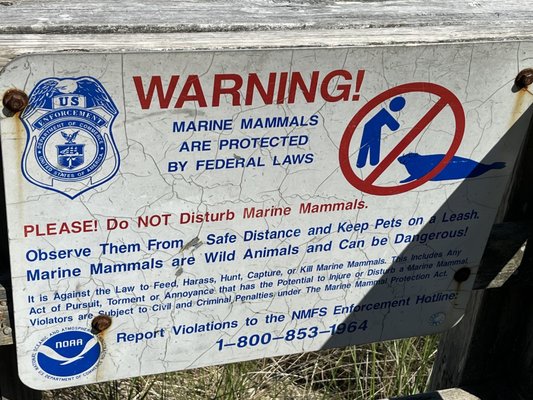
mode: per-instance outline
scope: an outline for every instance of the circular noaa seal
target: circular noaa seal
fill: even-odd
[[[87,329],[83,328],[66,328],[62,330],[53,332],[49,337],[42,340],[35,348],[32,356],[33,366],[38,370],[40,374],[52,379],[61,380],[70,380],[77,377],[87,375],[96,369],[99,361],[103,356],[104,350],[98,338]]]
[[[429,317],[429,321],[430,325],[437,326],[441,325],[446,319],[446,314],[442,312],[438,312],[433,314]]]

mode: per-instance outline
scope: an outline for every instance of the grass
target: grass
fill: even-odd
[[[51,391],[44,393],[44,399],[75,400],[150,400],[154,399],[183,400],[222,399],[227,400],[285,399],[328,400],[357,399],[366,400],[419,393],[425,390],[438,344],[438,336],[426,336],[379,343],[313,352],[170,373]]]

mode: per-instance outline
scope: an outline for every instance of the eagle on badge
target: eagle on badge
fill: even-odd
[[[67,79],[48,78],[37,85],[30,95],[30,100],[28,105],[21,116],[22,118],[31,116],[36,110],[44,108],[51,105],[54,98],[58,97],[62,94],[79,94],[90,100],[89,101],[88,107],[102,106],[109,114],[118,114],[118,110],[107,93],[99,83],[93,78]]]
[[[61,133],[64,139],[65,137],[66,143],[66,144],[70,144],[75,143],[74,141],[79,132],[79,130],[72,133],[73,134],[68,134],[64,132],[61,132]]]

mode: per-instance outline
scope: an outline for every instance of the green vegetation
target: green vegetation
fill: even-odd
[[[426,336],[345,348],[327,350],[191,370],[57,390],[45,393],[44,399],[117,400],[150,400],[154,399],[187,400],[222,399],[226,400],[285,399],[327,400],[354,399],[368,400],[424,392],[437,348],[438,336]]]

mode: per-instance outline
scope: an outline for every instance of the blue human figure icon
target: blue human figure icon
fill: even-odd
[[[380,150],[381,138],[383,127],[388,127],[391,131],[395,131],[400,127],[400,123],[396,119],[387,109],[383,108],[378,112],[364,124],[363,132],[360,147],[356,164],[358,168],[362,168],[366,166],[367,158],[369,158],[370,165],[374,166],[378,164],[380,160]],[[390,101],[389,108],[392,112],[397,112],[403,109],[406,103],[404,97],[399,96]]]

